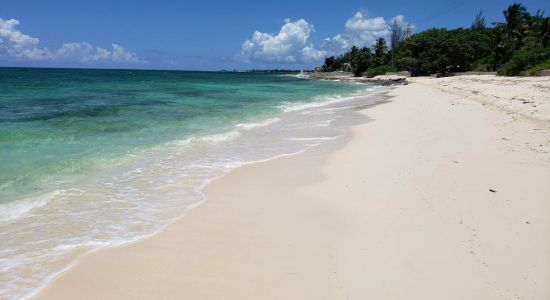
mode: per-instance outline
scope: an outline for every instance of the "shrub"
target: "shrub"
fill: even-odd
[[[399,70],[395,67],[390,65],[379,65],[381,66],[373,67],[369,68],[367,71],[367,77],[371,78],[376,76],[379,75],[383,75],[389,72],[396,72]]]
[[[529,69],[529,75],[532,76],[536,76],[540,75],[540,71],[547,69],[550,69],[550,58],[545,61],[541,63],[534,66],[533,68]]]
[[[528,48],[517,51],[515,51],[510,61],[503,67],[497,70],[498,75],[505,76],[515,76],[520,74],[520,72],[528,69],[533,68],[544,62],[548,59],[550,59],[550,48],[540,48]]]
[[[486,56],[475,60],[472,64],[470,70],[473,71],[479,71],[484,72],[489,71],[491,70],[493,65],[494,65],[494,62],[490,56]]]

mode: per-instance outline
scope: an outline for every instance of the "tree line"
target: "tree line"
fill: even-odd
[[[355,76],[367,76],[371,77],[389,72],[407,70],[414,76],[441,73],[471,71],[497,71],[498,75],[515,76],[526,70],[529,75],[537,75],[541,70],[550,68],[550,17],[545,17],[543,11],[539,10],[533,15],[529,13],[524,5],[515,2],[503,11],[504,21],[488,25],[481,10],[475,17],[470,27],[453,29],[434,28],[413,34],[411,26],[395,18],[390,24],[390,48],[384,37],[379,37],[372,47],[353,47],[348,51],[340,55],[327,57],[320,69],[325,72],[342,70],[353,72]]]

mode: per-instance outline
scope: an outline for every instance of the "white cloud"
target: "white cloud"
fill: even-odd
[[[317,49],[311,44],[309,46],[305,47],[302,49],[302,53],[305,58],[315,60],[319,60],[325,57],[327,53],[325,51]]]
[[[58,60],[65,61],[73,61],[84,63],[94,62],[98,63],[102,62],[125,63],[133,63],[140,62],[136,54],[125,50],[122,46],[116,44],[112,44],[112,50],[108,50],[100,47],[94,47],[88,43],[84,42],[78,43],[66,43],[62,45],[62,47],[56,50],[54,57]]]
[[[353,32],[369,31],[380,32],[387,32],[387,26],[385,21],[383,17],[377,17],[368,19],[364,16],[362,12],[357,12],[354,16],[346,21],[345,25],[346,29],[347,29]]]
[[[20,22],[14,19],[4,20],[0,17],[0,55],[3,54],[14,57],[18,59],[40,60],[48,58],[48,53],[47,49],[38,49],[39,39],[24,34],[15,28]]]
[[[251,38],[246,40],[241,47],[241,58],[248,62],[265,63],[285,63],[292,64],[317,63],[328,55],[339,54],[350,49],[354,45],[360,47],[371,47],[379,37],[384,37],[389,41],[390,29],[389,24],[396,20],[404,26],[411,26],[401,14],[388,20],[382,17],[376,17],[368,18],[364,12],[358,11],[345,22],[344,31],[332,37],[324,39],[320,45],[315,45],[310,41],[315,27],[302,18],[293,22],[286,18],[282,27],[278,33],[273,34],[256,31]]]
[[[135,53],[125,50],[122,46],[115,44],[111,45],[112,49],[107,49],[99,47],[95,47],[90,44],[85,42],[71,43],[65,43],[58,49],[51,52],[48,48],[39,46],[40,41],[38,38],[32,37],[21,32],[21,31],[15,27],[21,23],[15,19],[9,19],[5,20],[0,17],[0,57],[22,61],[55,61],[66,62],[89,63],[136,63],[141,62]]]
[[[387,37],[390,32],[388,24],[384,18],[382,17],[367,18],[365,13],[359,11],[346,21],[345,26],[345,31],[331,38],[326,38],[321,48],[326,51],[330,52],[337,53],[347,50],[354,45],[361,47],[366,46],[370,46],[380,37]]]
[[[410,28],[413,29],[415,28],[414,24],[411,23],[407,21],[403,15],[398,15],[392,18],[391,18],[389,23],[397,22],[398,24],[404,28],[408,27],[412,27]]]
[[[255,31],[251,39],[247,39],[242,45],[241,50],[241,56],[248,61],[274,63],[301,63],[313,60],[318,60],[325,55],[324,51],[316,49],[309,41],[310,36],[314,30],[314,26],[303,19],[292,22],[290,19],[286,19],[278,34],[272,34]]]

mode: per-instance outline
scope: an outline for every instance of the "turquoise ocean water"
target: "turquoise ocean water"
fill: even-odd
[[[340,137],[353,109],[369,101],[357,96],[367,92],[374,95],[381,89],[363,84],[328,81],[313,81],[285,75],[219,72],[64,69],[0,68],[0,295],[10,300],[29,297],[60,272],[71,266],[79,255],[100,247],[124,243],[154,233],[186,210],[204,200],[201,190],[210,181],[243,164],[303,151],[322,142]]]

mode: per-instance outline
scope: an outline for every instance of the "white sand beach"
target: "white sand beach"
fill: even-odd
[[[102,249],[82,257],[76,266],[61,275],[34,298],[41,299],[404,299],[550,299],[550,78],[500,78],[493,76],[446,78],[413,78],[411,83],[394,89],[388,102],[359,111],[371,120],[351,128],[351,139],[341,146],[330,142],[297,155],[244,166],[215,181],[206,188],[207,201],[156,235],[126,246]]]

